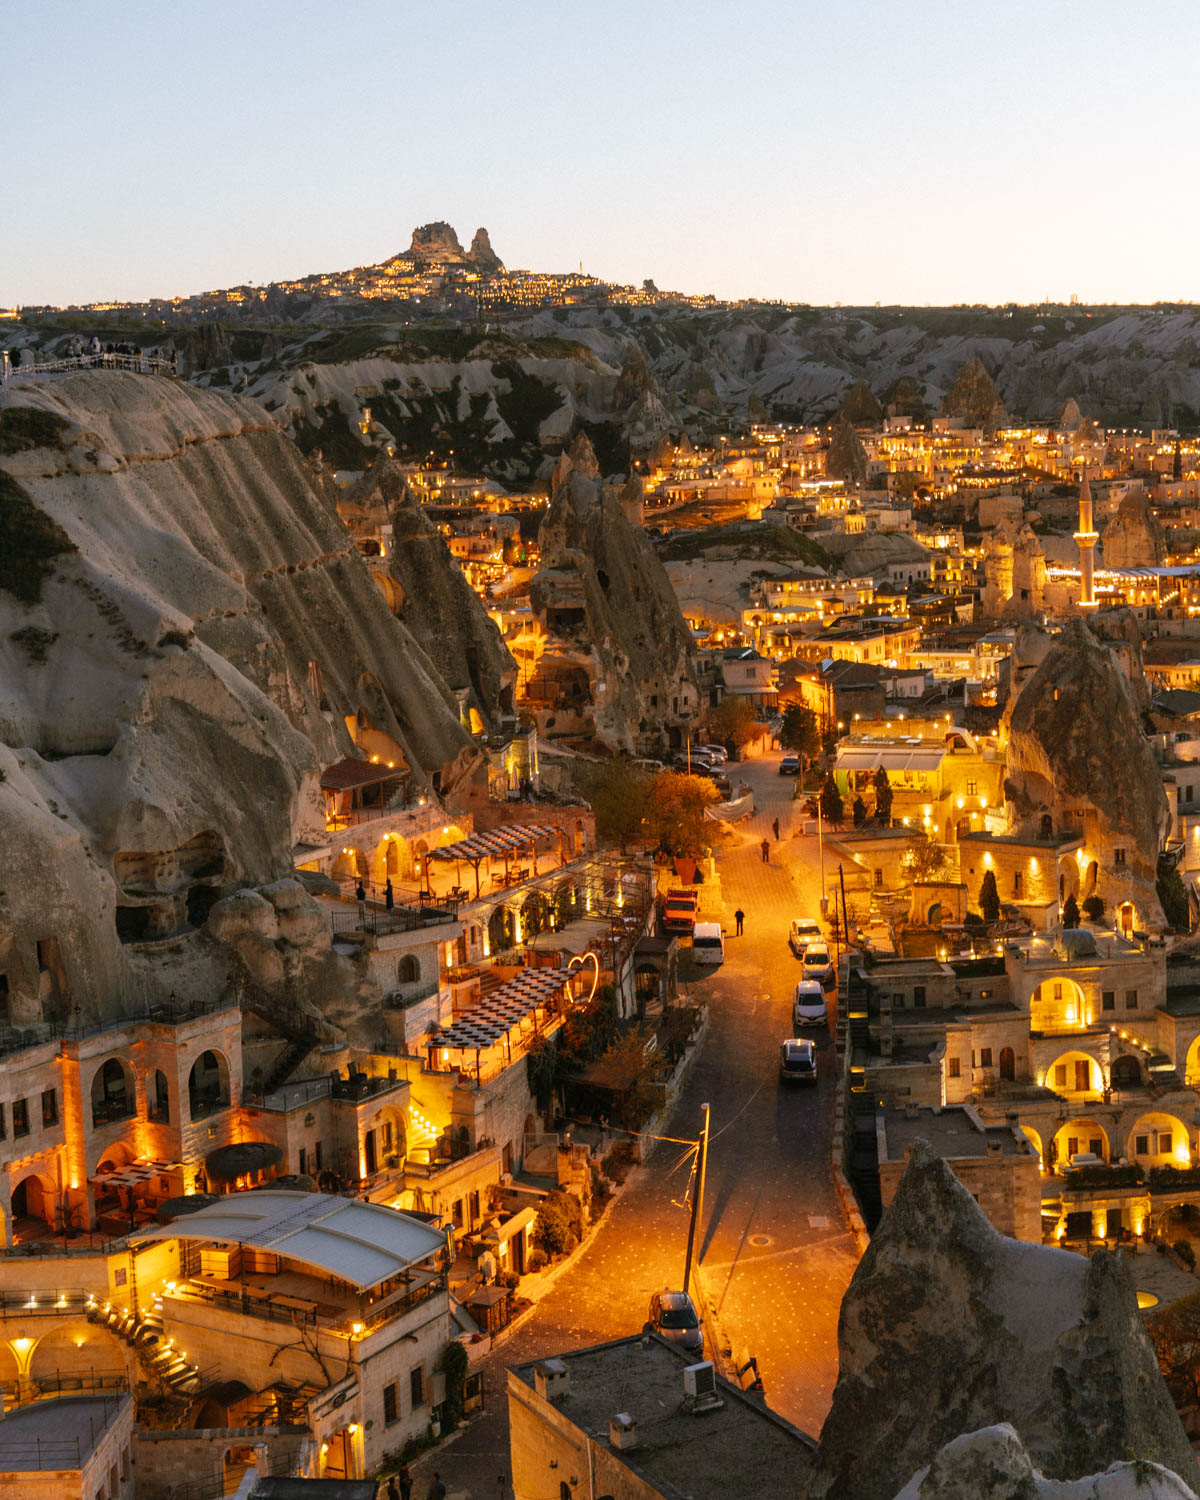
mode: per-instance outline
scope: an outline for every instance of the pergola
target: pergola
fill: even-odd
[[[503,857],[507,876],[510,856],[517,850],[528,850],[532,858],[534,876],[538,874],[536,840],[559,839],[560,863],[566,863],[562,829],[556,825],[527,824],[506,826],[489,832],[477,833],[465,839],[431,850],[427,858],[449,862],[468,863],[473,866],[476,885],[476,899],[480,897],[480,866],[484,860]]]
[[[579,976],[578,971],[555,968],[528,968],[489,994],[478,1004],[456,1018],[450,1027],[437,1033],[429,1044],[432,1052],[440,1049],[475,1051],[477,1070],[481,1052],[503,1041],[511,1054],[511,1032],[520,1028],[541,1008],[558,998]]]

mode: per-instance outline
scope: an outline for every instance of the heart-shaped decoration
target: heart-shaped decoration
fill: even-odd
[[[585,953],[573,956],[568,963],[568,970],[574,971],[575,975],[583,976],[583,966],[590,960],[592,967],[591,987],[586,998],[581,1003],[586,1004],[590,1003],[595,994],[598,984],[600,973],[600,968],[597,954],[593,950]],[[575,995],[575,1000],[580,1001],[580,997]]]

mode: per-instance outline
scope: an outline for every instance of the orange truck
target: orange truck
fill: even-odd
[[[664,932],[691,936],[695,925],[698,901],[695,891],[686,889],[676,888],[667,891],[663,900],[662,917],[662,925]]]

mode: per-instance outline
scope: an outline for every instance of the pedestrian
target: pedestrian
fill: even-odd
[[[387,1500],[400,1500],[400,1490],[399,1490],[396,1475],[389,1476],[387,1484]]]
[[[744,911],[740,908],[735,911],[736,935],[743,935],[743,927],[745,915]]]
[[[408,1465],[404,1462],[398,1472],[398,1479],[400,1495],[400,1500],[411,1500],[412,1488],[412,1477]]]
[[[389,876],[386,881],[385,890],[385,904],[387,912],[390,913],[394,910],[394,891],[392,883]]]
[[[445,1485],[441,1480],[437,1470],[433,1475],[433,1483],[428,1493],[428,1500],[445,1500],[447,1492]]]
[[[778,843],[780,836],[780,824],[779,819],[777,816],[772,823],[774,839]]]
[[[764,837],[761,844],[761,848],[762,862],[769,863],[770,847],[770,843],[768,839]]]
[[[358,905],[360,918],[365,924],[366,910],[366,891],[360,878],[356,886],[355,894]]]

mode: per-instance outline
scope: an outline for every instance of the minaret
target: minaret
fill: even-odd
[[[1093,511],[1089,480],[1085,469],[1081,481],[1079,495],[1079,523],[1075,537],[1080,553],[1080,588],[1079,609],[1089,611],[1098,607],[1094,594],[1094,549],[1099,536],[1093,528]]]

